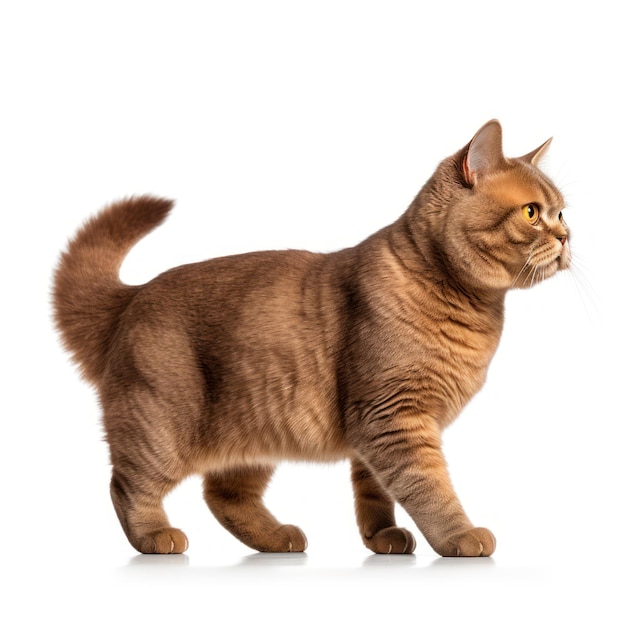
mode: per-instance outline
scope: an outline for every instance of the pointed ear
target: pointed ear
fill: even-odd
[[[552,138],[550,138],[538,148],[520,158],[522,160],[535,166],[537,166],[539,162],[545,154],[552,141]]]
[[[480,128],[470,143],[467,150],[463,163],[463,171],[466,182],[472,186],[483,176],[498,169],[504,163],[505,159],[502,150],[502,129],[500,123],[495,119],[490,121]]]

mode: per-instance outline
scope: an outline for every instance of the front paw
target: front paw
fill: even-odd
[[[494,535],[488,530],[484,528],[473,528],[450,536],[437,551],[441,556],[460,557],[486,557],[492,555],[495,550],[496,542]]]
[[[263,542],[253,547],[262,552],[273,552],[277,553],[290,552],[304,552],[307,547],[307,539],[302,530],[296,526],[290,525],[280,525],[276,530],[265,538]]]

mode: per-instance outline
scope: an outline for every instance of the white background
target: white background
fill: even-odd
[[[0,177],[2,209],[2,411],[1,428],[3,573],[1,609],[12,624],[46,623],[59,617],[65,624],[106,623],[378,623],[450,623],[474,617],[484,624],[553,624],[579,617],[584,623],[623,624],[624,492],[624,335],[622,323],[624,196],[624,41],[618,3],[524,2],[207,2],[23,2],[0,4]],[[441,160],[465,144],[483,123],[496,116],[503,123],[505,153],[517,157],[555,136],[544,168],[565,191],[575,268],[530,291],[510,293],[505,333],[485,387],[444,437],[454,484],[473,521],[494,531],[499,546],[492,560],[439,560],[420,536],[415,557],[371,556],[361,544],[353,517],[348,466],[288,465],[279,470],[266,498],[279,519],[302,526],[310,539],[307,556],[255,555],[216,524],[202,501],[199,479],[189,479],[167,501],[171,521],[186,530],[192,544],[186,557],[136,556],[121,532],[108,496],[109,467],[95,395],[78,379],[50,324],[50,276],[60,251],[81,222],[105,204],[124,195],[152,192],[178,200],[170,221],[134,249],[122,271],[125,281],[142,283],[172,265],[255,249],[299,247],[325,252],[349,246],[397,218]]]

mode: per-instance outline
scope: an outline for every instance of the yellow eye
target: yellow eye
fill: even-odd
[[[534,225],[538,221],[539,215],[539,210],[538,206],[532,203],[530,203],[523,206],[522,209],[523,215],[527,222]]]

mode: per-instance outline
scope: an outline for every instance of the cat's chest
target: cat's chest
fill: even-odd
[[[426,371],[430,371],[433,377],[448,393],[459,411],[484,385],[489,365],[496,351],[501,332],[496,328],[485,328],[481,330],[468,327],[451,318],[441,322],[437,335],[433,338],[426,351],[421,351],[421,355]]]
[[[472,372],[481,372],[487,368],[496,350],[500,336],[500,329],[495,325],[482,325],[458,317],[450,316],[434,320],[421,318],[416,324],[411,343],[412,347],[411,351],[416,359],[425,363],[440,364],[442,369],[452,373],[468,374]]]
[[[386,353],[390,358],[386,365],[410,392],[418,395],[421,399],[430,398],[440,407],[445,407],[441,415],[444,422],[450,421],[481,388],[485,381],[488,368],[498,346],[502,328],[502,316],[500,311],[465,309],[439,301],[436,306],[414,307],[410,316],[408,306],[392,320],[388,320],[381,343],[387,343]]]

